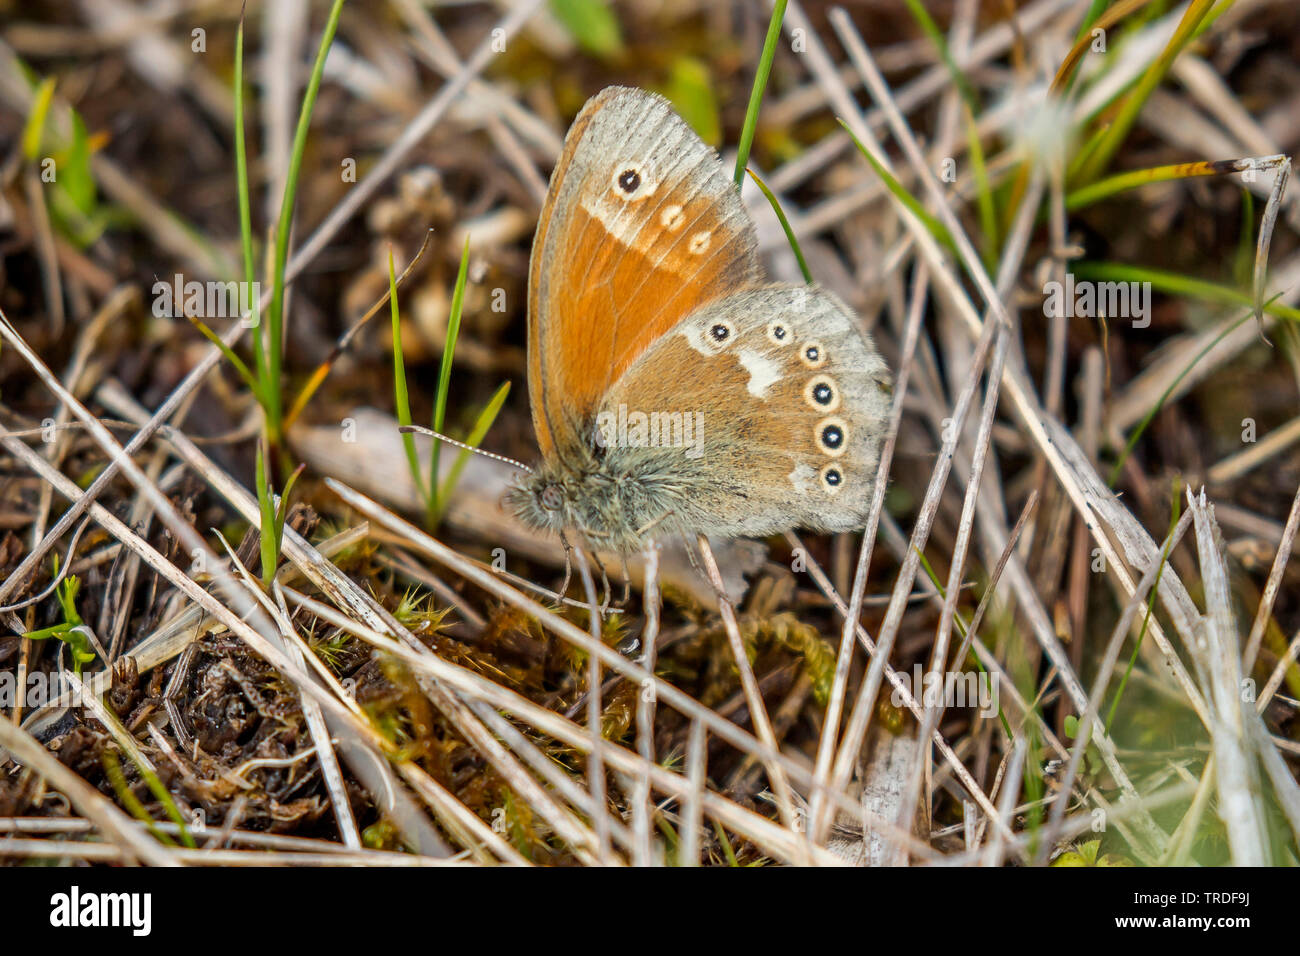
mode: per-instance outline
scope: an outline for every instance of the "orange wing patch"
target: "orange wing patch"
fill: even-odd
[[[719,159],[659,97],[636,90],[609,89],[589,102],[573,125],[553,176],[535,240],[530,271],[529,310],[529,383],[534,422],[541,452],[547,460],[584,441],[578,429],[621,374],[659,337],[700,306],[757,282],[758,268],[754,227]],[[620,196],[619,188],[640,181],[644,172],[644,196]]]

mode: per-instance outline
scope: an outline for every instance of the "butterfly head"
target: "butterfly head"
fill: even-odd
[[[644,497],[637,494],[635,483],[618,479],[599,466],[575,470],[556,463],[544,463],[508,494],[507,503],[524,522],[536,528],[557,533],[571,532],[590,539],[591,544],[599,550],[630,552],[640,547],[646,535],[637,532],[641,525]]]

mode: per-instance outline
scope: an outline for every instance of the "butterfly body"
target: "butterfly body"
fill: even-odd
[[[552,180],[534,244],[530,273],[529,338],[530,397],[543,462],[510,499],[523,520],[539,528],[579,530],[598,547],[629,552],[650,538],[676,533],[758,537],[796,527],[841,531],[863,526],[869,505],[888,404],[889,372],[850,310],[833,295],[814,287],[761,284],[754,228],[716,154],[657,95],[613,87],[592,98],[574,123]]]

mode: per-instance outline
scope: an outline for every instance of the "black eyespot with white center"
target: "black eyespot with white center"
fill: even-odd
[[[703,350],[714,353],[719,353],[730,345],[736,337],[736,329],[732,322],[726,319],[714,319],[696,333],[702,341]]]
[[[768,339],[774,344],[780,346],[789,344],[792,340],[792,335],[791,330],[787,324],[781,321],[775,321],[768,324],[766,332]]]
[[[821,469],[819,476],[823,488],[828,494],[835,495],[840,491],[845,482],[845,475],[838,465],[828,464]]]
[[[826,362],[827,358],[825,349],[820,342],[815,341],[803,344],[800,348],[800,359],[805,366],[812,369],[821,368]]]
[[[834,379],[830,375],[816,375],[808,381],[804,389],[804,398],[810,407],[819,412],[833,412],[839,407],[841,399],[839,391]]]
[[[848,428],[846,423],[838,417],[828,417],[818,422],[814,429],[814,439],[817,446],[823,453],[832,457],[837,457],[843,454],[847,447],[848,441]]]
[[[656,184],[650,170],[643,164],[630,163],[615,168],[611,178],[611,189],[622,201],[633,202],[639,201],[653,194]]]

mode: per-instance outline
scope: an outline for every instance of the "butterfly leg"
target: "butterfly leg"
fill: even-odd
[[[666,520],[674,515],[674,511],[668,511],[639,528],[636,532],[637,537],[643,537],[651,530]]]
[[[612,588],[605,565],[593,550],[592,559],[601,573],[603,595],[599,611],[602,617],[609,610],[612,593]]]
[[[566,595],[572,576],[572,560],[573,548],[563,530],[560,530],[560,539],[564,549],[565,561],[565,574],[562,585],[559,591],[562,604]]]
[[[621,608],[625,608],[630,600],[631,580],[631,575],[627,560],[626,554],[620,553],[621,568],[624,578],[624,582],[623,593],[617,606]]]
[[[697,543],[691,541],[689,535],[683,534],[684,549],[691,565],[708,584],[720,606],[725,602],[730,602],[731,598],[722,587],[720,578],[716,581],[709,575],[697,559]]]

